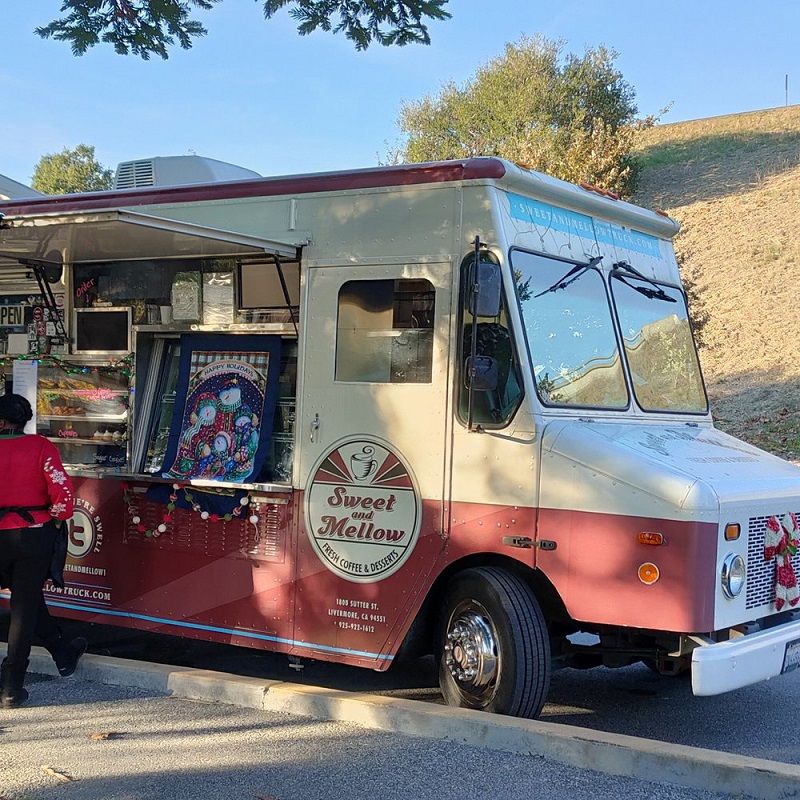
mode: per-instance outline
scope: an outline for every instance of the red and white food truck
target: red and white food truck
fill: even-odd
[[[45,198],[0,204],[0,336],[5,377],[36,385],[37,430],[58,443],[77,492],[64,590],[48,589],[50,607],[64,616],[240,645],[385,670],[403,653],[434,653],[445,698],[451,704],[534,718],[543,706],[553,666],[622,666],[641,661],[664,673],[691,671],[694,694],[722,693],[788,672],[800,665],[800,620],[796,582],[800,470],[713,428],[671,240],[679,229],[674,221],[587,187],[574,186],[491,157],[460,161]]]

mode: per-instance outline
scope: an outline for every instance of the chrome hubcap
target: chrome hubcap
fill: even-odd
[[[444,660],[448,670],[464,695],[475,701],[489,698],[493,693],[500,665],[495,634],[488,612],[474,601],[467,601],[456,608],[451,616],[444,646]]]

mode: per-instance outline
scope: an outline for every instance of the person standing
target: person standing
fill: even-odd
[[[70,481],[64,470],[57,448],[43,436],[23,434],[24,425],[32,418],[32,408],[25,398],[16,394],[0,395],[0,578],[11,590],[11,608],[7,655],[0,667],[0,706],[11,707],[19,706],[29,698],[23,684],[34,634],[42,639],[62,675],[72,674],[88,643],[82,638],[66,641],[56,623],[50,616],[43,598],[43,585],[50,570],[59,523],[70,519],[73,512],[73,495]]]

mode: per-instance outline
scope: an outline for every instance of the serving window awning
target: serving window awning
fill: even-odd
[[[56,263],[82,263],[182,258],[205,258],[271,254],[279,258],[295,260],[300,243],[280,242],[249,235],[136,212],[118,209],[100,212],[74,212],[55,215],[28,216],[3,220],[0,226],[0,264],[28,260]]]

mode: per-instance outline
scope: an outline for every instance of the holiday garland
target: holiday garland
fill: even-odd
[[[797,554],[800,547],[800,527],[794,513],[788,513],[780,520],[775,516],[770,517],[766,524],[764,551],[764,561],[775,560],[776,565],[775,578],[775,608],[779,611],[786,605],[794,608],[800,601],[800,592],[791,558]]]
[[[228,522],[235,518],[240,518],[248,507],[254,504],[249,495],[242,497],[238,505],[229,513],[222,515],[211,513],[202,509],[191,491],[186,487],[176,483],[172,487],[166,509],[159,524],[150,530],[142,520],[134,494],[126,489],[125,494],[125,500],[130,522],[135,531],[142,534],[147,538],[157,538],[166,533],[170,524],[174,519],[174,513],[179,497],[178,493],[182,491],[184,501],[204,520]],[[259,523],[259,516],[254,512],[248,515],[248,521],[255,526]]]
[[[0,363],[19,361],[34,361],[45,367],[56,367],[70,375],[87,374],[91,373],[100,374],[121,374],[128,378],[132,375],[133,354],[129,354],[120,359],[107,364],[99,365],[89,365],[73,362],[54,355],[43,355],[21,354],[13,356],[0,356]]]

